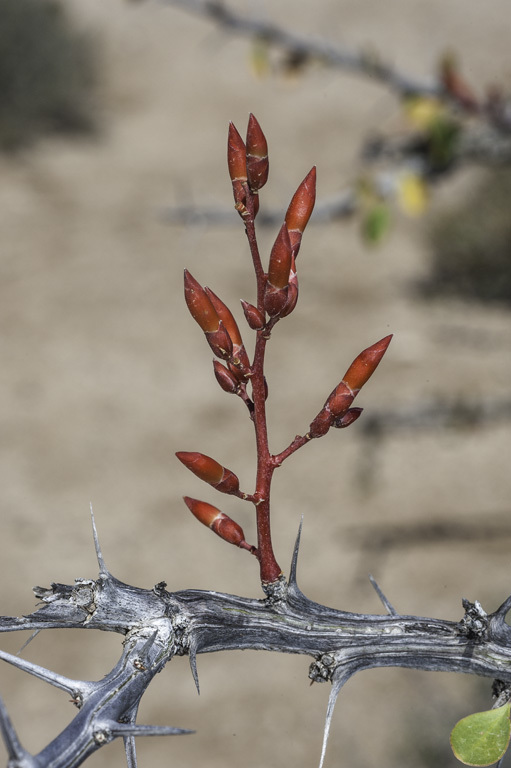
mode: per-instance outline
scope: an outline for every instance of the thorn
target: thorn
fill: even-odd
[[[200,688],[196,661],[197,649],[196,642],[191,640],[189,650],[189,662],[192,674],[194,680],[198,695],[200,695]]]
[[[289,578],[289,586],[297,586],[297,581],[296,577],[297,569],[297,563],[300,544],[301,535],[303,523],[303,515],[302,515],[294,548],[293,553],[291,566]]]
[[[20,657],[0,650],[0,659],[16,667],[21,670],[30,674],[64,691],[73,696],[78,692],[84,695],[87,693],[87,684],[69,678],[61,675]]]
[[[27,766],[35,765],[35,761],[29,753],[24,750],[19,741],[18,737],[7,712],[3,699],[0,696],[0,731],[9,756],[9,764],[14,766],[19,765]]]
[[[369,573],[369,579],[380,600],[386,609],[389,614],[396,616],[398,615],[395,609],[386,597],[377,583],[373,576]]]
[[[23,644],[16,654],[18,656],[20,656],[25,649],[39,633],[41,630],[40,629],[36,630],[35,630]]]
[[[144,662],[144,661],[149,662],[149,652],[153,645],[157,636],[157,630],[155,630],[151,636],[147,640],[144,644],[140,652],[139,656],[140,660]]]
[[[504,618],[508,612],[511,608],[511,596],[509,596],[499,607],[494,613],[500,617]]]
[[[136,745],[134,736],[128,735],[123,737],[125,751],[127,763],[127,768],[137,768],[137,764]],[[126,722],[133,724],[135,723],[138,712],[138,703],[125,714]]]
[[[323,740],[319,768],[323,768],[324,759],[326,751],[331,723],[336,702],[340,691],[343,686],[355,672],[357,670],[357,666],[348,666],[343,669],[340,665],[333,674],[332,683],[332,687],[329,698],[328,703],[324,729]]]
[[[323,768],[324,759],[328,742],[330,728],[336,701],[343,683],[341,678],[333,680],[332,687],[329,697],[325,721],[323,739],[320,759],[319,768]]]
[[[90,502],[90,511],[93,533],[94,544],[98,563],[101,575],[109,576],[110,574],[105,564],[102,553],[97,532],[94,515],[93,511],[92,502]]]
[[[124,738],[124,744],[127,763],[127,768],[137,768],[137,762],[135,740],[134,736],[128,736]]]
[[[176,728],[168,726],[128,724],[113,722],[107,727],[113,737],[129,737],[148,736],[177,735],[193,733],[195,732],[192,730]]]

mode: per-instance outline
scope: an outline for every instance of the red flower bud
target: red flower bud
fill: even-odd
[[[206,332],[206,339],[210,347],[215,355],[220,358],[226,360],[230,359],[233,349],[233,345],[229,335],[222,321],[220,319],[218,330],[211,332]]]
[[[228,141],[228,165],[229,173],[232,183],[235,202],[237,206],[241,206],[238,212],[243,213],[246,200],[246,193],[244,187],[247,181],[246,152],[245,145],[240,135],[232,122],[229,124]]]
[[[231,361],[236,370],[236,374],[242,379],[248,378],[250,374],[250,362],[244,346],[238,326],[232,314],[226,305],[216,296],[212,290],[206,287],[205,291],[212,303],[218,316],[224,325],[232,341],[232,356]]]
[[[248,123],[246,143],[246,166],[249,185],[252,191],[256,191],[263,187],[267,181],[269,168],[267,143],[263,132],[257,120],[252,113],[250,114]]]
[[[358,355],[349,368],[343,378],[343,380],[350,388],[355,395],[368,380],[376,369],[387,349],[392,338],[392,333],[371,346],[364,350]]]
[[[184,501],[194,516],[202,523],[213,530],[215,533],[229,543],[253,551],[254,548],[246,543],[242,528],[229,517],[213,506],[205,502],[188,497],[184,497]]]
[[[246,153],[246,148],[242,138],[232,122],[229,124],[228,139],[228,164],[229,174],[232,182],[238,180],[243,182],[247,180]]]
[[[242,307],[249,327],[253,330],[259,330],[264,327],[265,323],[265,317],[256,307],[249,303],[243,300],[241,300]]]
[[[318,438],[326,434],[332,425],[333,419],[332,415],[326,405],[322,409],[311,423],[309,429],[309,434],[311,438]]]
[[[295,263],[295,256],[292,255],[291,267],[289,276],[288,293],[286,304],[280,314],[281,317],[288,316],[294,309],[296,305],[298,297],[298,282]]]
[[[286,304],[288,299],[288,287],[282,288],[275,288],[269,283],[267,283],[265,288],[264,299],[264,309],[272,318],[280,315]]]
[[[362,408],[354,407],[348,409],[343,415],[338,418],[334,420],[333,426],[337,428],[345,428],[349,426],[357,420],[360,416],[363,410]]]
[[[236,494],[239,490],[239,478],[230,470],[224,467],[224,473],[221,480],[218,484],[214,486],[217,490],[223,493],[230,494]]]
[[[209,298],[203,288],[186,269],[184,270],[185,301],[192,316],[205,333],[211,333],[217,331],[219,327],[219,318]]]
[[[455,57],[452,53],[448,53],[441,62],[440,67],[440,80],[446,92],[462,106],[470,112],[477,112],[480,108],[480,104],[473,90],[462,76],[459,69],[459,65]]]
[[[213,361],[214,371],[216,379],[223,390],[228,393],[237,393],[239,386],[239,382],[236,377],[219,362],[217,361]]]
[[[204,290],[213,305],[218,316],[223,323],[228,332],[233,344],[242,345],[242,341],[238,326],[232,314],[228,308],[209,287],[205,287]]]
[[[345,414],[355,397],[355,393],[350,389],[344,381],[341,381],[339,385],[332,392],[327,399],[326,406],[334,418],[337,418]]]
[[[176,456],[186,467],[202,480],[208,483],[220,491],[226,493],[236,493],[239,489],[239,480],[235,474],[230,470],[224,467],[210,457],[200,453],[194,452],[177,452]]]
[[[224,469],[220,464],[210,457],[198,452],[177,452],[176,456],[186,467],[202,480],[214,486],[221,481],[223,475]]]
[[[272,248],[269,261],[268,276],[268,282],[272,287],[282,289],[288,285],[292,258],[292,250],[288,232],[285,222],[279,232]]]
[[[290,240],[294,255],[297,255],[300,246],[302,235],[313,210],[316,196],[316,169],[314,166],[302,182],[295,193],[288,208],[285,218],[285,222],[289,232]]]

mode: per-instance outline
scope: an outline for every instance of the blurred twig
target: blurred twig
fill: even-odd
[[[324,40],[301,36],[268,21],[240,15],[218,0],[160,0],[162,3],[178,7],[186,11],[195,13],[211,20],[224,29],[236,34],[259,39],[270,45],[283,49],[289,59],[303,64],[309,61],[316,61],[333,68],[341,69],[377,81],[388,87],[400,97],[415,95],[440,95],[442,89],[433,81],[427,82],[412,78],[389,65],[374,51],[363,50],[359,51],[331,44]]]
[[[499,539],[511,537],[511,525],[508,512],[491,514],[481,512],[473,522],[451,518],[446,514],[440,517],[436,511],[437,519],[408,523],[401,521],[395,523],[387,522],[373,525],[369,524],[348,528],[348,537],[357,543],[360,548],[366,552],[380,552],[392,549],[407,549],[414,547],[452,543],[475,542],[479,545],[485,543],[491,543]]]
[[[172,224],[197,225],[211,225],[220,226],[225,224],[230,225],[235,220],[232,207],[227,208],[198,206],[192,204],[166,207],[161,212],[161,217],[164,222]],[[357,200],[354,190],[348,189],[337,197],[320,202],[316,206],[311,220],[317,223],[329,222],[350,217],[357,210]],[[280,225],[284,221],[285,209],[270,211],[261,211],[258,215],[257,222],[260,227],[264,227]]]
[[[359,549],[359,563],[353,574],[353,583],[365,583],[368,571],[382,573],[387,558],[397,550],[406,551],[413,549],[446,545],[474,544],[479,548],[486,545],[493,545],[497,542],[504,541],[508,544],[511,537],[511,526],[508,512],[490,513],[483,511],[471,520],[455,518],[446,513],[440,516],[437,509],[434,518],[425,521],[411,522],[401,521],[372,524],[367,522],[360,526],[348,527],[344,532],[351,546]]]
[[[359,420],[359,428],[363,441],[363,448],[360,453],[355,480],[360,490],[364,493],[370,494],[377,486],[378,467],[382,457],[383,441],[399,433],[410,433],[414,434],[444,430],[470,430],[509,423],[511,419],[511,400],[494,399],[483,401],[458,399],[450,402],[439,400],[406,408],[371,413]]]
[[[511,421],[511,400],[507,399],[503,400],[494,399],[490,400],[470,401],[463,399],[459,399],[451,402],[441,401],[434,401],[421,405],[393,411],[389,410],[368,414],[366,418],[359,421],[363,437],[368,438],[372,441],[376,438],[385,438],[397,432],[409,431],[414,433],[418,431],[436,430],[441,428],[456,429],[472,429]]]
[[[225,31],[259,41],[284,53],[287,68],[301,69],[312,62],[368,79],[389,89],[402,103],[415,99],[434,100],[445,112],[425,130],[417,127],[399,138],[376,136],[365,142],[360,155],[366,163],[387,162],[387,170],[372,169],[370,178],[371,200],[361,199],[359,180],[355,180],[341,195],[317,206],[314,219],[317,223],[331,222],[350,216],[361,209],[362,216],[372,215],[374,206],[399,196],[403,172],[412,173],[425,184],[439,179],[463,165],[473,163],[491,166],[511,164],[511,103],[498,87],[489,89],[483,98],[477,98],[460,73],[455,57],[449,54],[440,61],[437,75],[429,81],[420,80],[396,69],[375,49],[352,49],[309,36],[302,36],[269,21],[239,14],[220,0],[157,0],[162,4],[173,6],[208,19]],[[233,220],[230,211],[212,207],[179,205],[165,209],[161,216],[165,222],[205,225],[221,225]],[[282,212],[274,211],[260,217],[259,226],[274,226],[282,221]]]

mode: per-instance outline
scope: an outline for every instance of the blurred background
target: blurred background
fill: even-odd
[[[0,220],[2,243],[0,290],[0,614],[25,615],[35,607],[31,587],[98,575],[88,513],[92,501],[106,563],[116,578],[144,588],[166,580],[170,591],[198,587],[260,597],[256,562],[213,536],[190,516],[180,497],[188,493],[216,504],[242,524],[249,541],[256,539],[250,510],[202,485],[173,457],[176,450],[204,451],[235,471],[248,491],[253,488],[253,432],[240,402],[222,392],[213,378],[209,349],[183,303],[182,273],[185,266],[234,310],[243,329],[239,298],[254,301],[253,280],[243,228],[237,216],[211,223],[192,212],[199,207],[233,210],[224,152],[229,119],[244,133],[249,112],[256,114],[270,143],[270,182],[261,195],[261,211],[284,211],[296,187],[313,164],[317,165],[319,202],[374,179],[361,156],[363,141],[381,130],[392,138],[408,131],[400,99],[381,83],[315,63],[297,62],[164,2],[0,0],[0,50]],[[309,598],[355,612],[383,612],[366,576],[372,573],[399,613],[460,620],[463,596],[492,611],[509,595],[511,354],[509,175],[465,164],[419,192],[428,204],[401,208],[384,199],[385,236],[368,237],[363,215],[308,225],[299,262],[300,298],[296,312],[276,328],[268,353],[270,440],[275,453],[304,431],[357,353],[391,331],[396,336],[379,370],[358,399],[365,415],[349,431],[333,432],[294,455],[275,478],[273,508],[276,556],[287,573],[296,532],[304,515],[299,584]],[[242,652],[199,657],[201,696],[197,696],[186,658],[177,658],[159,675],[142,701],[139,721],[196,729],[195,736],[139,742],[139,765],[304,767],[318,764],[329,687],[308,684],[309,659],[266,653]],[[412,78],[434,84],[441,56],[454,48],[476,93],[495,82],[505,89],[511,76],[510,20],[507,0],[486,4],[416,0],[251,3],[240,0],[229,5],[245,18],[263,18],[287,30],[379,56]],[[457,765],[449,749],[449,731],[460,717],[491,706],[491,680],[399,670],[375,670],[351,679],[337,704],[325,765],[354,768]],[[2,664],[0,689],[25,748],[36,753],[63,728],[75,712],[62,693]],[[38,635],[23,655],[71,677],[96,680],[108,672],[121,653],[121,637],[105,633],[56,631]],[[122,743],[113,742],[90,759],[90,766],[124,765]],[[1,647],[15,653],[27,637],[3,634]],[[260,231],[262,253],[268,253],[279,225]],[[168,213],[177,207],[193,211],[182,220]]]

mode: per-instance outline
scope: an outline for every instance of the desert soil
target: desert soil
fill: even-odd
[[[78,23],[98,35],[101,127],[98,137],[79,141],[48,138],[16,158],[0,158],[0,220],[2,239],[0,294],[0,614],[23,615],[33,610],[31,587],[97,575],[88,513],[92,501],[108,568],[121,580],[147,588],[164,579],[171,590],[195,587],[260,596],[255,561],[212,536],[192,519],[180,499],[184,493],[209,499],[242,522],[249,541],[255,537],[252,519],[232,500],[218,499],[175,460],[175,450],[201,450],[235,470],[249,489],[254,475],[251,430],[240,403],[221,392],[213,379],[209,349],[184,307],[181,281],[184,266],[233,307],[254,296],[246,243],[236,214],[222,227],[166,224],[164,209],[177,204],[233,205],[225,163],[226,128],[230,119],[243,131],[249,111],[256,113],[270,141],[271,177],[261,205],[282,209],[311,165],[318,164],[319,198],[331,197],[360,172],[359,142],[375,128],[400,123],[399,106],[386,90],[357,77],[313,67],[294,79],[276,73],[257,79],[250,68],[250,44],[220,32],[205,21],[159,2],[68,0]],[[459,620],[462,597],[477,599],[491,612],[509,595],[510,425],[504,421],[470,428],[397,432],[369,445],[358,426],[317,441],[290,460],[275,481],[274,516],[276,553],[286,571],[301,515],[304,529],[299,578],[303,591],[318,602],[354,611],[382,612],[366,574],[373,573],[399,612]],[[428,270],[424,229],[433,211],[448,207],[477,179],[475,171],[465,171],[438,188],[427,219],[412,222],[397,214],[390,238],[376,250],[363,246],[356,221],[308,228],[300,259],[301,294],[297,310],[274,334],[268,360],[272,446],[278,450],[306,427],[357,352],[391,331],[395,336],[387,357],[359,400],[368,412],[412,407],[440,398],[507,398],[511,376],[511,320],[505,309],[418,300],[410,287]],[[197,697],[186,659],[175,659],[154,683],[142,703],[139,720],[196,729],[193,736],[139,743],[140,765],[310,767],[318,762],[328,689],[307,681],[308,659],[246,651],[199,658],[201,697]],[[489,82],[508,82],[511,71],[509,2],[484,4],[461,0],[388,0],[384,3],[329,0],[300,4],[235,4],[245,14],[263,15],[294,30],[350,46],[373,48],[415,77],[430,78],[443,51],[454,46],[477,89]],[[450,727],[462,716],[490,704],[490,681],[387,669],[353,678],[338,702],[326,764],[351,768],[454,765],[448,742]],[[74,711],[64,695],[3,664],[0,668],[0,688],[25,747],[38,752],[68,721]],[[72,677],[100,678],[113,666],[122,646],[118,635],[58,631],[38,636],[24,652],[26,657]],[[441,521],[477,532],[468,541],[454,535],[424,541],[416,526]],[[122,745],[116,741],[92,757],[90,767],[124,765]],[[407,535],[371,547],[384,526]],[[2,647],[15,652],[27,637],[3,636]],[[267,250],[275,233],[263,231],[260,241]]]

